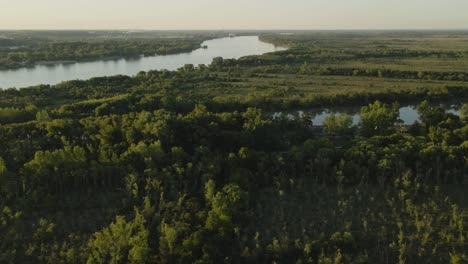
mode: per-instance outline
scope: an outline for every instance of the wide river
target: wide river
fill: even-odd
[[[214,39],[206,41],[201,45],[207,45],[207,49],[200,48],[191,52],[171,55],[142,57],[131,59],[103,60],[88,62],[82,62],[67,64],[43,65],[38,65],[34,67],[0,71],[0,88],[4,89],[14,87],[18,88],[42,84],[56,84],[66,80],[85,79],[102,76],[123,75],[134,75],[141,71],[168,69],[169,70],[174,70],[188,64],[210,64],[215,57],[222,57],[226,59],[235,58],[235,59],[249,55],[257,55],[286,49],[285,48],[259,41],[258,36],[243,36],[239,37]]]

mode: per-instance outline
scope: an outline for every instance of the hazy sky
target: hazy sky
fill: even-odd
[[[0,0],[0,29],[450,29],[468,29],[468,0]]]

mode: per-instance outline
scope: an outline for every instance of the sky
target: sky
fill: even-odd
[[[148,29],[152,30],[203,29],[312,29],[318,30],[337,29],[468,29],[468,0],[38,0],[37,0],[0,0],[0,29]]]

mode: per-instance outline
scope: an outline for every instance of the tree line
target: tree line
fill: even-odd
[[[69,40],[54,42],[41,42],[34,45],[22,46],[12,49],[0,49],[0,69],[8,69],[33,66],[39,63],[72,62],[106,59],[115,59],[135,57],[173,54],[187,52],[200,48],[203,38],[187,39],[131,39],[103,40],[99,41],[93,40]]]

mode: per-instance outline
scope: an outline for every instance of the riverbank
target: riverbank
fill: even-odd
[[[4,88],[15,87],[24,87],[41,84],[56,84],[66,80],[86,79],[97,77],[119,75],[127,75],[132,76],[141,71],[160,70],[164,69],[171,70],[175,70],[187,64],[197,65],[202,64],[209,65],[215,57],[233,58],[237,59],[244,56],[253,55],[258,55],[284,49],[259,41],[258,36],[244,36],[232,38],[221,38],[208,40],[198,44],[196,49],[192,49],[178,50],[186,52],[173,54],[171,51],[163,53],[167,55],[143,56],[137,56],[115,59],[116,57],[108,57],[108,60],[104,59],[97,61],[87,61],[59,60],[66,64],[54,64],[53,62],[35,66],[31,68],[25,68],[14,70],[4,71],[0,71],[0,87]],[[201,48],[206,45],[208,48]]]
[[[29,69],[33,68],[37,66],[52,66],[72,64],[77,63],[81,63],[101,61],[109,61],[125,59],[125,60],[134,59],[138,59],[142,57],[161,56],[178,54],[191,52],[198,49],[203,48],[207,48],[204,46],[200,46],[200,47],[192,49],[173,51],[174,52],[164,53],[147,54],[120,56],[111,56],[101,57],[87,58],[71,60],[61,60],[41,61],[37,61],[32,63],[6,67],[0,65],[0,71],[4,71],[24,69]]]
[[[134,57],[175,54],[193,51],[200,48],[203,42],[214,37],[210,35],[201,35],[199,36],[185,37],[176,39],[172,38],[96,38],[60,38],[52,40],[39,39],[33,40],[28,39],[27,44],[20,49],[0,49],[0,70],[9,70],[20,69],[24,67],[30,68],[39,65],[53,65],[62,63],[84,62],[117,58],[121,59]]]

